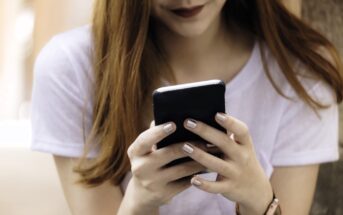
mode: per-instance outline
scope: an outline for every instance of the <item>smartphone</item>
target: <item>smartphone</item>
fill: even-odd
[[[183,124],[185,119],[190,118],[201,121],[211,126],[224,132],[227,131],[215,121],[215,117],[216,113],[221,112],[225,113],[225,92],[226,88],[224,82],[220,80],[209,80],[205,81],[184,84],[162,87],[153,91],[153,109],[155,125],[159,125],[171,121],[176,124],[177,128],[175,132],[164,139],[157,144],[157,149],[160,148],[165,147],[171,144],[188,141],[200,141],[207,142],[197,135],[185,129]]]

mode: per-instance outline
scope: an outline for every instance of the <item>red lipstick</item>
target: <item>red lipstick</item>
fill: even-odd
[[[179,16],[183,17],[184,18],[189,18],[195,16],[201,12],[204,6],[205,5],[200,5],[202,6],[198,6],[191,8],[185,8],[173,9],[172,12]]]

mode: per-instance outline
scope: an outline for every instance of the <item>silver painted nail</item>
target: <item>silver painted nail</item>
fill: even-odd
[[[184,144],[182,148],[184,151],[190,154],[193,153],[194,149],[188,144]]]
[[[198,186],[202,185],[201,184],[201,181],[197,180],[199,179],[193,178],[191,181],[192,184]]]
[[[194,129],[197,125],[195,121],[191,120],[187,120],[186,125],[187,127],[192,128]]]
[[[226,119],[226,116],[225,115],[221,113],[217,113],[216,115],[218,120],[223,121],[227,120]]]
[[[163,130],[168,134],[172,132],[174,129],[173,125],[171,124],[173,123],[168,123],[167,125],[163,126]]]

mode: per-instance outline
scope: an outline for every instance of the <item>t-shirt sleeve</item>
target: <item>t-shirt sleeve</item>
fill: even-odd
[[[84,123],[90,120],[84,116],[85,108],[85,102],[84,92],[80,92],[77,76],[70,59],[61,42],[57,39],[52,39],[40,53],[35,63],[34,72],[34,80],[32,97],[31,120],[32,131],[31,148],[32,150],[51,153],[57,155],[71,157],[78,157],[82,155],[84,148],[85,140]],[[90,154],[90,158],[95,155]]]
[[[317,114],[306,104],[298,99],[295,101],[288,101],[287,106],[281,119],[280,126],[276,139],[272,155],[272,166],[279,166],[306,165],[335,161],[339,158],[338,143],[338,109],[334,92],[323,82],[317,82],[309,92],[311,96],[323,104],[330,105],[327,109],[319,109]]]

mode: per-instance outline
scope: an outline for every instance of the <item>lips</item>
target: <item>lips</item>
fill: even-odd
[[[190,8],[179,8],[171,10],[173,13],[184,18],[189,18],[195,16],[201,12],[204,6],[205,5],[202,5],[198,6]]]

